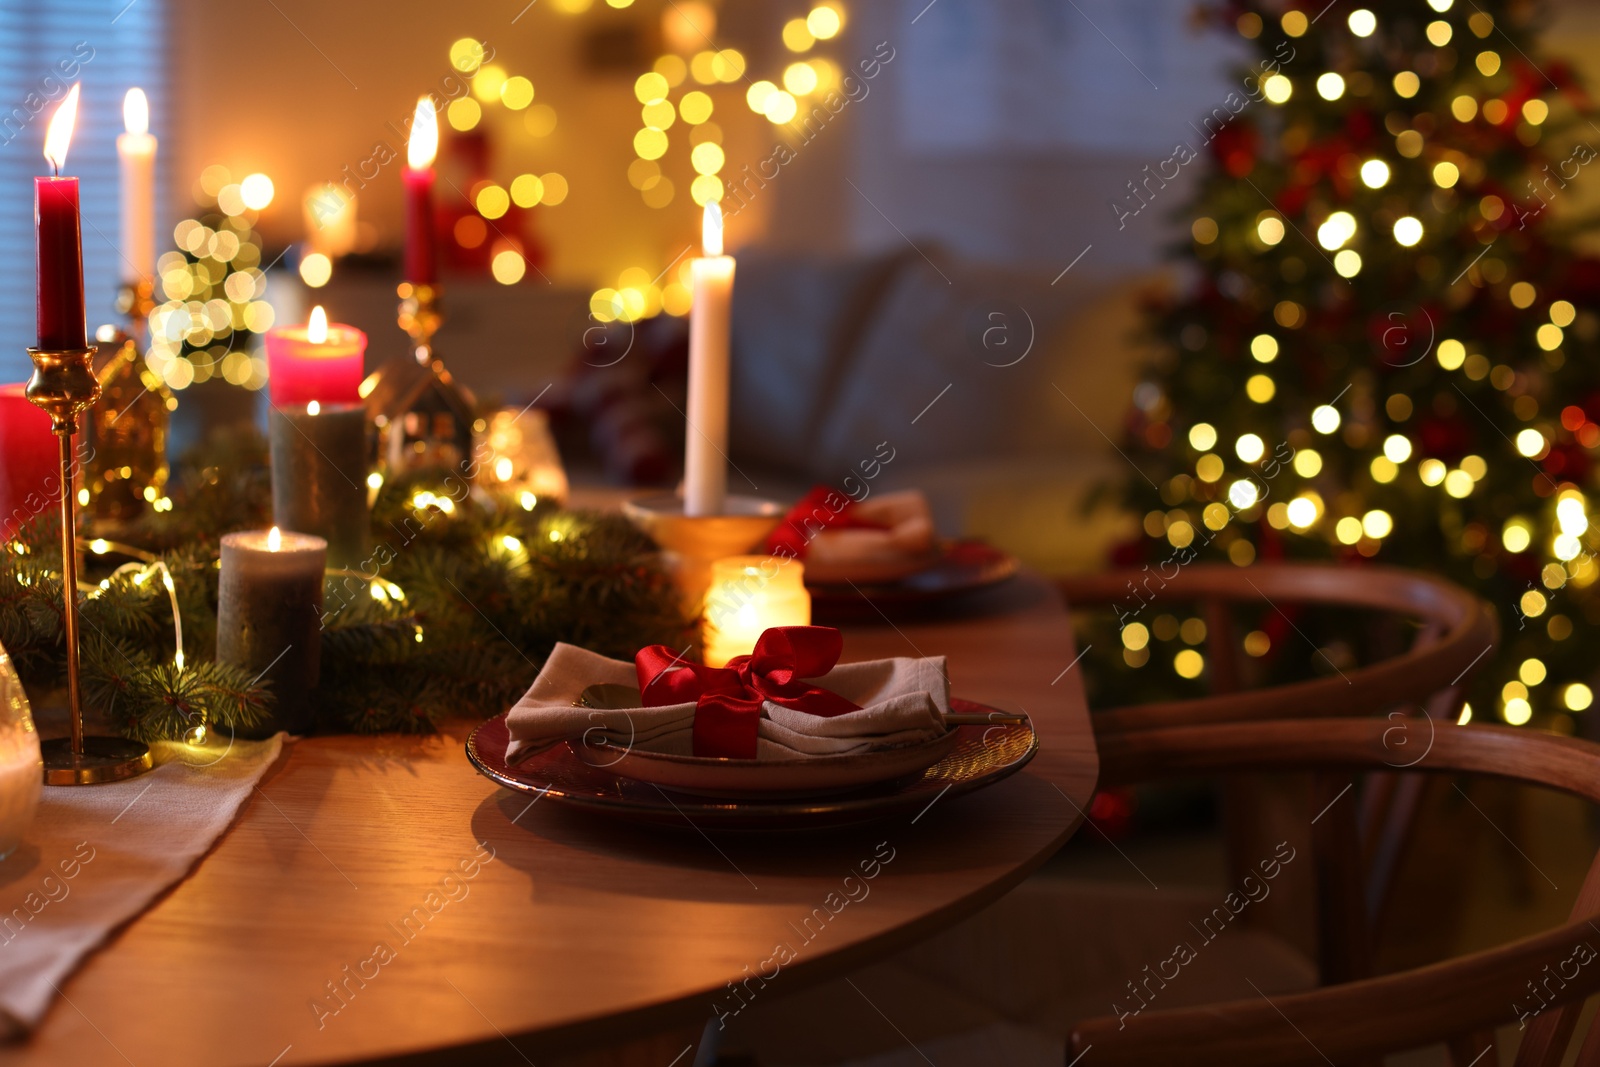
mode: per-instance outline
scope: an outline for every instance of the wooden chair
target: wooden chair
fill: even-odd
[[[1419,741],[1426,731],[1409,728],[1406,720],[1419,712],[1436,722],[1457,720],[1468,675],[1498,640],[1494,611],[1484,601],[1441,579],[1397,568],[1280,563],[1246,567],[1196,563],[1165,579],[1147,569],[1061,579],[1059,585],[1071,606],[1108,602],[1122,607],[1197,602],[1207,627],[1210,697],[1094,710],[1096,738],[1139,729],[1208,723],[1382,715],[1393,720],[1395,742]],[[1357,805],[1340,811],[1316,828],[1323,844],[1316,882],[1319,970],[1325,984],[1370,974],[1370,946],[1390,906],[1396,870],[1406,848],[1426,783],[1424,776],[1387,773],[1370,775],[1359,787]],[[1239,603],[1257,603],[1270,613],[1292,608],[1359,609],[1418,622],[1411,647],[1398,655],[1326,677],[1250,690],[1241,688],[1247,664],[1230,609]],[[1230,865],[1236,879],[1245,873],[1264,840],[1275,835],[1272,820],[1293,798],[1275,786],[1235,781],[1221,793]],[[1303,806],[1321,807],[1331,799],[1328,779],[1314,779]],[[1277,914],[1278,934],[1295,940],[1289,920]],[[1405,763],[1397,750],[1394,767]]]
[[[1492,612],[1482,601],[1447,582],[1393,569],[1284,564],[1249,567],[1193,565],[1161,583],[1145,574],[1108,574],[1060,581],[1070,607],[1128,599],[1131,580],[1147,600],[1199,602],[1209,631],[1212,695],[1199,699],[1094,711],[1097,744],[1113,746],[1173,727],[1263,728],[1303,716],[1314,726],[1335,726],[1339,717],[1400,715],[1351,724],[1389,739],[1387,773],[1424,751],[1432,730],[1454,731],[1464,682],[1498,636]],[[1078,1020],[1102,1013],[1144,963],[1155,963],[1215,902],[1211,892],[1048,878],[1031,880],[984,913],[854,977],[861,987],[835,982],[752,1012],[743,1039],[768,1063],[826,1062],[823,1048],[797,1049],[815,1030],[815,1018],[842,1018],[868,994],[896,1027],[879,1041],[993,1041],[977,1057],[989,1063],[1020,1030],[1062,1040]],[[1311,827],[1312,855],[1278,881],[1278,898],[1256,907],[1190,969],[1190,984],[1165,993],[1163,1005],[1201,1005],[1249,991],[1244,975],[1275,1000],[1370,975],[1372,936],[1420,800],[1423,775],[1369,774],[1351,793],[1311,822],[1352,780],[1324,774],[1313,779],[1309,798],[1296,791],[1309,777],[1300,769],[1291,785],[1292,800],[1252,806],[1232,782],[1230,811],[1292,810]],[[1410,648],[1386,660],[1313,681],[1242,691],[1246,671],[1229,609],[1248,600],[1272,610],[1303,605],[1364,609],[1421,623]],[[1234,886],[1256,859],[1265,826],[1245,827],[1232,817],[1226,825]],[[865,1034],[851,1034],[855,1057],[882,1053]],[[1288,899],[1305,906],[1269,919],[1262,914]],[[1301,913],[1318,916],[1317,931],[1302,930]],[[1025,1062],[1008,1048],[1000,1059]]]
[[[1098,603],[1129,607],[1166,602],[1198,602],[1206,625],[1211,697],[1095,710],[1096,733],[1175,725],[1280,718],[1369,715],[1401,704],[1427,708],[1432,716],[1454,718],[1460,707],[1461,681],[1498,638],[1493,610],[1482,600],[1444,580],[1394,567],[1275,563],[1244,567],[1195,563],[1166,578],[1148,571],[1120,571],[1059,579],[1057,584],[1072,608]],[[1363,609],[1420,620],[1421,626],[1411,648],[1403,654],[1337,675],[1251,691],[1241,691],[1246,659],[1228,607],[1243,602],[1262,603],[1275,612],[1294,605]]]
[[[1093,1051],[1087,1061],[1103,1067],[1169,1062],[1222,1067],[1375,1062],[1382,1054],[1445,1041],[1457,1067],[1493,1062],[1491,1028],[1530,1013],[1515,1067],[1557,1067],[1568,1050],[1584,999],[1600,989],[1600,925],[1600,859],[1596,856],[1566,925],[1493,949],[1417,969],[1300,993],[1215,1004],[1197,1009],[1143,1011],[1131,1018],[1096,1018],[1073,1029],[1069,1057]],[[1100,742],[1102,781],[1108,784],[1266,768],[1318,770],[1348,777],[1389,770],[1397,760],[1390,724],[1383,720],[1347,719],[1198,725],[1109,733]],[[1424,757],[1404,756],[1414,772],[1485,775],[1545,786],[1600,803],[1600,745],[1508,727],[1468,725],[1440,727]],[[1591,1028],[1576,1054],[1579,1067],[1600,1066],[1600,1025]],[[1530,993],[1533,982],[1542,990],[1537,1002]]]

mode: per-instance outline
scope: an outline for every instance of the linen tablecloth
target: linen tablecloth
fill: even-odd
[[[163,742],[153,747],[157,768],[141,776],[115,784],[44,788],[36,818],[18,850],[0,864],[0,1037],[15,1040],[38,1024],[69,974],[114,930],[144,910],[158,895],[183,878],[224,832],[247,797],[282,750],[285,734],[263,741],[216,741],[205,747]]]

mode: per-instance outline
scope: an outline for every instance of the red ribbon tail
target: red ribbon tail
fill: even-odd
[[[745,759],[755,759],[757,755],[758,726],[761,715],[761,702],[719,694],[707,694],[699,698],[693,724],[693,754],[698,757]]]

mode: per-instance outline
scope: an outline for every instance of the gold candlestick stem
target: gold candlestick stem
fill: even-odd
[[[71,719],[71,749],[78,758],[84,755],[84,734],[79,671],[79,617],[77,601],[77,563],[74,490],[72,480],[69,475],[73,465],[71,433],[60,433],[58,437],[62,476],[60,496],[64,599],[63,622],[66,641],[68,690]]]
[[[146,744],[117,737],[85,735],[80,683],[78,601],[77,596],[76,515],[72,438],[79,428],[79,413],[98,398],[101,386],[90,369],[93,349],[44,350],[28,349],[35,369],[25,391],[29,400],[52,417],[52,430],[60,439],[60,491],[62,538],[62,575],[71,736],[42,742],[45,784],[60,785],[104,783],[132,777],[152,768],[151,754]]]

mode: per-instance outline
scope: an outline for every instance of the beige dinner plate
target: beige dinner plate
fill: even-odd
[[[678,792],[723,799],[754,800],[788,799],[837,793],[922,772],[948,755],[957,743],[957,731],[951,730],[921,743],[859,753],[777,760],[711,758],[662,754],[633,749],[624,751],[615,745],[568,741],[572,753],[588,766]]]

